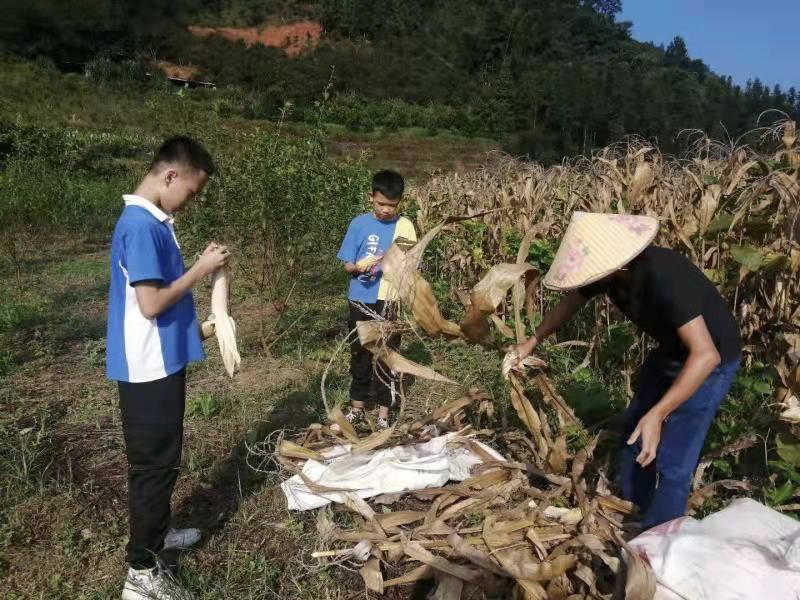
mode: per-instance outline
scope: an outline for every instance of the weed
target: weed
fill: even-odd
[[[86,364],[91,368],[97,368],[102,366],[105,364],[106,342],[104,338],[100,339],[88,340],[84,345],[84,353]]]
[[[480,527],[483,523],[485,515],[481,512],[472,511],[467,513],[464,518],[464,522],[463,527],[470,528]]]
[[[193,417],[211,418],[220,415],[223,410],[223,404],[218,400],[217,396],[207,392],[202,392],[192,396],[188,399],[186,412],[188,416]]]
[[[0,348],[0,378],[6,377],[12,373],[18,364],[18,361],[15,353],[5,348]]]
[[[300,520],[291,518],[287,520],[286,525],[287,530],[293,537],[298,538],[303,535],[304,529],[304,523]]]
[[[45,309],[42,301],[21,301],[13,300],[6,291],[0,303],[0,334],[10,332],[16,332],[29,329],[41,324],[45,321]]]
[[[1,438],[5,440],[0,449],[0,472],[24,485],[30,484],[42,480],[52,461],[50,457],[51,441],[51,432],[48,425],[47,413],[35,417],[34,424],[15,431],[11,425],[0,425]]]

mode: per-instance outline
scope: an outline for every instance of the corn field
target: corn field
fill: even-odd
[[[760,148],[715,141],[698,132],[690,132],[691,152],[685,157],[666,156],[642,140],[634,139],[606,148],[591,157],[548,168],[498,155],[489,166],[471,173],[435,176],[412,192],[418,207],[417,222],[426,231],[449,215],[477,214],[496,208],[500,210],[478,218],[476,237],[467,231],[439,249],[438,268],[456,285],[476,281],[479,273],[497,262],[508,261],[514,252],[508,240],[520,238],[533,229],[535,241],[559,240],[574,210],[642,214],[658,218],[662,227],[655,243],[682,251],[713,280],[735,311],[741,329],[747,361],[760,360],[774,367],[779,377],[777,402],[796,407],[800,388],[800,223],[800,155],[795,122],[787,120],[761,132]],[[541,270],[548,266],[545,256]]]

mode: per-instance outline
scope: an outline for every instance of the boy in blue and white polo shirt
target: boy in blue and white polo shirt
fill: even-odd
[[[123,430],[127,454],[130,535],[127,551],[130,567],[122,595],[123,600],[172,599],[157,568],[156,559],[162,549],[188,546],[199,540],[199,530],[169,530],[170,501],[180,467],[185,401],[185,368],[187,363],[204,359],[200,331],[190,290],[194,285],[226,263],[229,254],[226,248],[212,243],[190,269],[185,269],[178,242],[174,232],[172,215],[199,194],[214,171],[213,161],[207,151],[195,141],[184,137],[176,137],[168,140],[159,148],[146,175],[133,194],[123,196],[125,207],[116,225],[112,239],[107,342],[107,376],[118,383]]]
[[[393,171],[383,170],[373,176],[369,198],[374,210],[354,218],[350,224],[337,256],[344,264],[345,271],[351,276],[348,293],[349,309],[348,330],[353,331],[357,321],[373,320],[376,314],[393,321],[396,317],[396,307],[386,299],[395,296],[389,292],[389,284],[383,278],[379,263],[361,269],[356,263],[370,257],[382,257],[396,239],[403,238],[409,241],[417,241],[414,225],[409,219],[398,215],[398,210],[404,191],[404,181],[401,175]],[[373,399],[379,406],[377,426],[381,430],[389,427],[389,409],[393,405],[399,383],[388,368],[382,368],[380,376],[375,372],[372,354],[361,346],[356,334],[351,344],[351,363],[350,370],[352,381],[350,389],[351,407],[345,416],[352,424],[363,420],[365,403]]]

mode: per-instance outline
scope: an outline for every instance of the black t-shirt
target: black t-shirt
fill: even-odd
[[[677,333],[678,329],[698,316],[702,316],[723,362],[729,361],[739,356],[741,347],[738,327],[731,311],[713,284],[701,271],[682,255],[670,249],[650,246],[629,264],[628,275],[594,283],[576,290],[587,299],[602,293],[607,294],[611,301],[634,323],[659,343],[662,350],[675,359],[685,360],[688,350],[681,341]]]

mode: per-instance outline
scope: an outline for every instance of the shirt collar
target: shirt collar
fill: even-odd
[[[170,225],[172,224],[174,220],[172,216],[167,213],[150,201],[138,195],[127,194],[122,196],[126,206],[137,206],[145,209],[157,219],[161,222],[165,222]]]

